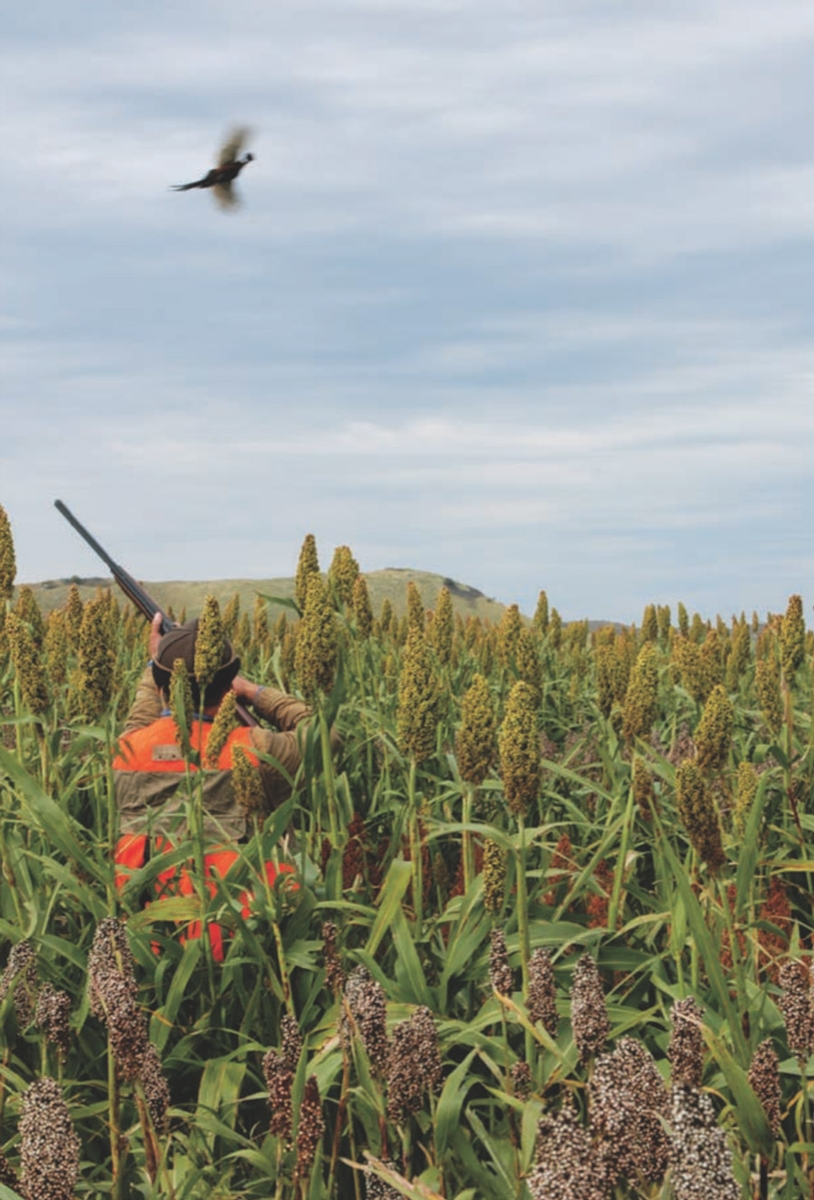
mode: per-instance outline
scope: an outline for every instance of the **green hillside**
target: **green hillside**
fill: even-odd
[[[451,593],[454,609],[464,617],[471,615],[497,622],[507,606],[485,596],[477,589],[433,573],[403,568],[387,568],[366,574],[373,612],[378,614],[386,598],[399,616],[406,610],[407,582],[413,581],[420,591],[425,607],[432,610],[441,586],[446,586]],[[240,595],[241,610],[252,610],[257,594],[292,598],[294,594],[294,577],[261,580],[239,579],[204,581],[143,582],[144,589],[164,608],[170,607],[178,615],[184,608],[189,618],[199,613],[206,594],[214,594],[222,607],[236,592]],[[91,597],[99,586],[112,586],[110,577],[81,578],[72,579],[54,580],[31,585],[41,608],[46,612],[64,605],[71,583],[77,583],[83,601]]]

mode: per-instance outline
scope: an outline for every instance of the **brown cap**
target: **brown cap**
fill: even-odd
[[[160,639],[153,661],[155,666],[171,674],[175,660],[179,658],[183,660],[190,676],[194,679],[195,648],[200,620],[196,619],[173,628]],[[236,661],[238,666],[233,673],[240,667],[232,645],[228,639],[224,639],[223,649],[220,666],[216,675],[220,676],[225,667],[231,668]]]

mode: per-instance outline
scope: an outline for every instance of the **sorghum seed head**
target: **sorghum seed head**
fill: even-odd
[[[298,679],[303,692],[308,697],[313,697],[320,691],[327,692],[332,687],[338,659],[338,628],[335,614],[331,606],[328,591],[320,575],[314,572],[308,579],[306,600],[296,636],[295,665]]]
[[[384,1069],[387,1059],[386,1012],[386,998],[383,988],[370,975],[365,967],[357,966],[348,978],[344,990],[345,1001],[372,1065],[380,1070]],[[343,1013],[340,1031],[345,1046],[350,1046],[351,1024]]]
[[[540,590],[533,620],[534,627],[543,635],[547,632],[549,621],[549,606],[547,594],[545,590]]]
[[[783,676],[789,683],[793,680],[795,672],[802,663],[805,655],[805,623],[801,596],[794,594],[789,599],[787,609],[780,626],[780,654]]]
[[[203,705],[206,689],[212,682],[223,663],[225,643],[226,639],[218,601],[212,594],[206,596],[197,629],[193,662],[194,676],[199,688]]]
[[[717,1126],[713,1107],[708,1095],[690,1086],[680,1084],[673,1087],[671,1097],[670,1125],[672,1131],[670,1161],[672,1186],[677,1200],[705,1200],[714,1196],[716,1200],[739,1200],[742,1192],[732,1176],[732,1155],[727,1144],[724,1131]]]
[[[456,738],[456,759],[461,776],[465,781],[477,786],[481,784],[497,761],[497,740],[495,715],[488,684],[483,675],[475,674],[471,685],[462,698],[461,709],[461,725]]]
[[[313,534],[307,534],[302,544],[295,576],[295,598],[300,612],[304,611],[307,597],[309,579],[314,575],[318,575],[320,570],[315,539]]]
[[[578,961],[574,969],[571,990],[571,1019],[573,1035],[579,1052],[580,1060],[584,1064],[604,1046],[610,1027],[603,988],[596,963],[587,952]]]
[[[287,1063],[284,1055],[269,1049],[263,1060],[263,1071],[268,1093],[268,1103],[271,1111],[270,1124],[270,1132],[273,1136],[282,1138],[285,1142],[290,1142],[293,1122],[292,1090],[294,1078],[294,1071]]]
[[[492,914],[499,912],[503,904],[505,884],[507,871],[507,854],[503,847],[497,842],[491,839],[486,839],[484,846],[483,871],[483,885],[484,907]]]
[[[489,960],[489,967],[490,981],[494,991],[503,996],[511,996],[513,988],[513,972],[510,965],[503,932],[498,926],[491,930],[491,944]]]
[[[288,1014],[281,1018],[282,1050],[283,1058],[292,1072],[296,1072],[303,1045],[303,1041],[296,1018]]]
[[[296,1147],[297,1158],[296,1175],[300,1180],[309,1174],[321,1139],[324,1132],[324,1121],[322,1112],[320,1095],[316,1076],[310,1075],[306,1081],[304,1093],[300,1107]]]
[[[440,711],[440,686],[434,672],[432,662],[423,630],[414,625],[410,629],[403,655],[401,673],[398,686],[397,725],[399,747],[404,754],[411,757],[419,764],[435,752],[437,728]]]
[[[814,996],[810,971],[802,961],[790,960],[780,968],[779,981],[783,991],[779,1003],[784,1019],[789,1049],[801,1063],[806,1062],[814,1050]]]
[[[567,1102],[557,1116],[544,1116],[538,1124],[537,1157],[536,1165],[527,1178],[528,1188],[533,1200],[607,1200],[610,1194],[610,1180],[603,1159],[597,1155],[587,1132],[580,1124],[572,1105]]]
[[[232,757],[232,785],[235,801],[245,815],[262,814],[264,807],[264,794],[259,769],[252,761],[244,746],[234,746]]]
[[[556,1006],[556,989],[550,954],[546,949],[538,948],[533,953],[529,961],[529,987],[526,1006],[530,1020],[535,1023],[540,1022],[552,1038],[556,1038],[558,1025],[558,1016]]]
[[[66,992],[54,988],[50,983],[45,983],[41,989],[37,1001],[35,1019],[37,1025],[43,1032],[47,1040],[55,1044],[63,1055],[67,1051],[70,1037],[69,1022],[72,1001]]]
[[[780,674],[774,655],[770,653],[769,657],[758,660],[755,670],[755,691],[765,721],[771,734],[776,737],[779,733],[783,723],[783,705],[780,688]]]
[[[591,1101],[591,1127],[606,1146],[606,1161],[615,1178],[622,1176],[635,1183],[640,1172],[649,1182],[661,1182],[667,1169],[669,1153],[669,1142],[660,1119],[666,1119],[668,1107],[668,1094],[654,1060],[644,1047],[634,1039],[628,1037],[621,1039],[612,1053],[601,1055],[597,1060],[589,1086]]]
[[[678,814],[692,846],[711,871],[715,872],[725,861],[720,823],[713,795],[708,787],[703,773],[697,762],[689,760],[681,764],[676,771],[676,805]]]
[[[217,769],[220,755],[230,735],[238,725],[236,714],[237,697],[235,692],[230,689],[225,695],[219,706],[210,730],[206,745],[206,753],[205,757],[206,765],[211,769]]]
[[[425,1006],[418,1006],[414,1011],[410,1020],[414,1042],[415,1053],[422,1089],[428,1092],[435,1092],[439,1086],[442,1074],[442,1065],[440,1055],[437,1029],[430,1010]]]
[[[697,748],[697,762],[701,770],[710,772],[719,771],[725,766],[731,745],[734,717],[732,705],[725,688],[719,684],[714,687],[707,698],[702,716],[694,736]]]
[[[631,672],[624,703],[623,736],[628,743],[638,737],[647,737],[658,714],[658,670],[657,653],[653,645],[647,643],[641,649]]]
[[[16,572],[16,558],[10,522],[4,507],[0,504],[0,603],[10,598],[12,594]]]
[[[19,1125],[21,1139],[20,1156],[24,1194],[27,1200],[72,1200],[79,1172],[80,1144],[59,1086],[52,1078],[44,1077],[31,1084],[23,1095],[22,1114]]]
[[[531,1070],[528,1063],[524,1060],[520,1060],[511,1067],[510,1075],[513,1095],[518,1099],[522,1101],[528,1100],[531,1094],[532,1088],[532,1083]]]
[[[148,1042],[139,1075],[153,1126],[157,1133],[164,1134],[167,1128],[167,1114],[170,1102],[170,1094],[169,1087],[158,1051],[153,1043]]]
[[[779,1134],[781,1121],[781,1096],[778,1057],[773,1047],[771,1038],[767,1038],[758,1045],[753,1056],[748,1075],[749,1083],[763,1107],[772,1136],[776,1138]]]
[[[24,704],[34,716],[40,716],[47,710],[50,700],[44,666],[39,649],[26,622],[21,619],[15,611],[9,611],[5,616],[4,628],[11,659],[14,666]]]
[[[351,600],[357,628],[362,637],[368,638],[373,630],[373,614],[366,580],[363,575],[358,575],[354,582]]]
[[[518,816],[525,816],[530,805],[536,801],[540,785],[540,743],[537,725],[537,708],[533,691],[526,682],[520,681],[512,687],[507,701],[505,718],[499,733],[500,770],[507,804],[511,812]]]
[[[344,545],[335,548],[328,574],[329,581],[338,599],[344,604],[349,605],[352,600],[353,589],[355,582],[359,575],[359,565],[348,546]]]
[[[337,945],[337,927],[334,922],[327,921],[322,924],[323,950],[323,957],[326,974],[326,979],[332,992],[336,995],[342,992],[345,986],[346,978],[342,965]]]
[[[671,1011],[671,1019],[673,1027],[667,1054],[671,1064],[671,1080],[674,1085],[684,1085],[697,1088],[701,1083],[703,1068],[704,1039],[701,1027],[702,1011],[692,996],[675,1002]]]
[[[193,718],[194,704],[190,682],[185,662],[182,658],[176,658],[173,664],[170,681],[170,708],[174,723],[178,742],[185,760],[189,761],[192,757],[192,747],[190,737],[190,730]]]

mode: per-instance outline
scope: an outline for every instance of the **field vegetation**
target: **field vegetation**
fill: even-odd
[[[312,538],[305,541],[288,606],[257,597],[222,598],[218,611],[251,677],[306,696],[316,714],[290,801],[266,814],[246,787],[251,833],[227,876],[203,875],[201,838],[154,857],[117,883],[111,857],[117,834],[110,759],[146,656],[146,622],[103,589],[83,600],[76,587],[45,617],[30,589],[14,589],[13,542],[0,512],[0,1197],[241,1197],[454,1200],[613,1200],[622,1197],[798,1200],[813,1194],[810,1058],[814,1047],[812,959],[812,642],[797,595],[782,614],[721,619],[650,605],[635,629],[562,622],[543,591],[531,624],[511,605],[497,621],[456,613],[443,586],[429,612],[417,587],[376,606],[349,549],[339,548],[323,574]],[[200,829],[200,775],[187,736],[192,718],[177,687],[173,710],[189,760],[185,804],[191,830]],[[184,863],[187,894],[155,895],[163,872]],[[223,931],[223,962],[196,927]],[[329,755],[331,724],[343,735],[339,756]],[[263,862],[291,865],[269,884]]]

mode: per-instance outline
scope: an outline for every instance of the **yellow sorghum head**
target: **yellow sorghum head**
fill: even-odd
[[[503,904],[504,893],[507,870],[507,856],[503,847],[497,842],[491,839],[487,839],[484,846],[483,873],[483,887],[484,907],[491,913],[495,914],[499,912]]]
[[[654,642],[658,641],[658,619],[655,605],[651,603],[646,606],[643,615],[641,633],[643,643]]]
[[[697,762],[688,759],[678,767],[676,773],[676,805],[678,814],[692,846],[711,871],[716,871],[725,861],[719,817],[712,795],[707,786],[704,774]]]
[[[596,673],[597,695],[597,701],[600,711],[607,718],[610,714],[615,697],[614,688],[614,668],[617,660],[614,643],[598,642],[594,653]]]
[[[533,621],[534,628],[543,636],[547,631],[549,624],[549,607],[547,594],[545,590],[541,590],[539,594]]]
[[[243,612],[237,624],[234,641],[236,652],[243,655],[247,653],[250,647],[252,639],[252,624],[248,612]]]
[[[23,702],[33,715],[40,716],[47,710],[49,698],[44,668],[40,651],[32,635],[30,628],[15,611],[11,611],[6,615],[5,630],[8,641],[10,653],[19,684]]]
[[[262,595],[257,595],[255,601],[252,620],[252,636],[257,650],[267,651],[269,646],[270,634],[269,628],[267,603]]]
[[[538,715],[533,690],[522,680],[513,686],[508,698],[505,717],[499,733],[500,770],[507,804],[511,812],[518,816],[525,816],[530,805],[537,800],[540,783],[540,764],[541,752],[538,728]]]
[[[707,688],[708,680],[703,668],[700,649],[697,643],[688,637],[681,635],[674,639],[672,649],[672,659],[678,669],[683,687],[698,704],[704,701],[708,693]]]
[[[184,660],[176,657],[173,664],[170,681],[170,696],[169,703],[179,744],[184,757],[188,762],[192,756],[192,747],[190,737],[190,730],[193,718],[194,706],[189,677]]]
[[[683,602],[679,602],[677,606],[677,614],[678,630],[681,636],[686,637],[689,635],[689,620],[686,607]]]
[[[778,737],[783,721],[783,706],[780,687],[780,674],[774,655],[770,654],[756,662],[755,677],[755,690],[762,713],[772,736]]]
[[[335,548],[328,574],[329,583],[339,601],[349,606],[352,602],[354,584],[359,574],[359,565],[348,546],[343,545]]]
[[[319,691],[328,691],[332,686],[338,658],[338,632],[336,618],[330,602],[327,588],[319,574],[312,574],[309,579],[306,601],[296,638],[295,665],[300,686],[306,697],[312,697]]]
[[[689,631],[689,635],[691,639],[700,645],[704,640],[708,631],[708,626],[696,611],[693,615]]]
[[[82,621],[84,608],[77,585],[73,583],[69,590],[66,602],[65,609],[69,634],[72,644],[77,646]]]
[[[367,638],[371,635],[373,628],[373,614],[366,580],[364,576],[359,574],[354,581],[351,600],[357,629],[361,636]]]
[[[542,668],[535,635],[526,627],[522,627],[516,645],[514,658],[517,677],[531,687],[534,693],[535,703],[538,709],[542,699]]]
[[[646,821],[651,821],[656,803],[653,775],[642,757],[634,753],[632,761],[632,785],[633,795],[641,816]]]
[[[113,684],[115,658],[109,639],[109,628],[107,606],[103,598],[95,598],[85,603],[79,638],[78,658],[80,703],[80,709],[85,716],[92,720],[101,716],[110,701]]]
[[[657,607],[657,618],[659,638],[662,644],[666,646],[669,642],[672,627],[671,624],[671,612],[669,604]]]
[[[758,789],[759,777],[753,764],[745,761],[738,764],[736,786],[736,795],[732,815],[734,829],[738,835],[742,835]]]
[[[498,628],[498,652],[501,663],[505,666],[514,660],[518,641],[522,627],[518,604],[512,604],[506,608],[501,618]]]
[[[442,585],[437,598],[432,627],[432,640],[434,649],[439,662],[445,666],[449,664],[452,656],[454,619],[451,596],[447,587]]]
[[[231,639],[234,637],[240,615],[240,597],[238,592],[234,592],[230,599],[225,606],[222,615],[222,625],[225,636]]]
[[[45,641],[45,646],[48,662],[48,673],[53,684],[60,685],[65,681],[67,674],[67,662],[68,646],[67,623],[64,611],[58,609],[51,612],[48,620]]]
[[[562,642],[562,620],[557,609],[553,608],[551,612],[548,632],[549,642],[553,649],[558,650]]]
[[[638,737],[648,737],[658,714],[658,670],[656,649],[650,644],[645,644],[640,651],[631,673],[624,704],[623,736],[628,743]]]
[[[407,630],[415,628],[423,633],[426,625],[424,604],[419,589],[413,581],[409,581],[407,585]]]
[[[262,813],[264,806],[264,795],[259,770],[251,761],[244,747],[235,745],[232,756],[232,784],[235,800],[245,816]]]
[[[456,755],[459,771],[464,780],[477,786],[481,784],[496,762],[497,751],[496,721],[488,683],[482,674],[475,674],[472,684],[462,698],[461,711],[461,726],[456,737]]]
[[[707,633],[700,650],[700,657],[701,669],[704,680],[705,695],[704,700],[708,697],[714,687],[722,683],[724,678],[724,649],[718,628],[710,628]]]
[[[5,508],[0,504],[0,603],[10,598],[12,594],[16,572],[16,562],[14,545],[10,523]]]
[[[38,649],[42,648],[45,635],[45,622],[33,591],[30,586],[22,586],[19,590],[14,610],[18,617],[28,625],[31,634]]]
[[[202,705],[206,689],[212,682],[223,662],[225,635],[218,602],[215,596],[210,594],[205,597],[203,609],[200,618],[195,642],[194,665],[194,675],[200,690]]]
[[[210,730],[206,748],[206,765],[212,769],[217,769],[219,757],[231,733],[238,725],[236,710],[237,697],[234,691],[230,690],[224,697],[220,705]]]
[[[309,578],[320,573],[315,537],[309,533],[305,538],[301,548],[295,575],[295,597],[298,608],[303,613],[307,599]]]
[[[440,712],[440,690],[438,681],[433,671],[431,659],[424,634],[419,628],[410,628],[403,656],[398,688],[397,720],[398,742],[402,753],[411,757],[418,763],[433,754],[436,746],[437,728]]]
[[[797,594],[790,596],[786,612],[782,619],[780,630],[780,653],[783,676],[790,683],[798,667],[802,664],[805,653],[805,624],[801,597]]]
[[[288,631],[288,619],[285,611],[281,611],[275,621],[273,629],[274,638],[276,643],[282,643]]]
[[[385,598],[382,605],[379,621],[382,633],[386,635],[392,632],[393,612],[392,606],[389,599]]]
[[[285,688],[289,688],[295,668],[297,641],[297,634],[299,626],[299,621],[293,626],[285,631],[280,644],[280,667]]]
[[[734,716],[732,705],[724,687],[719,683],[711,691],[704,707],[703,714],[694,734],[697,750],[697,761],[700,768],[708,772],[720,771],[726,764],[731,744]]]
[[[726,674],[727,687],[731,691],[737,691],[740,680],[750,662],[751,656],[751,634],[749,624],[743,619],[737,623],[732,637],[730,653],[727,661]]]

